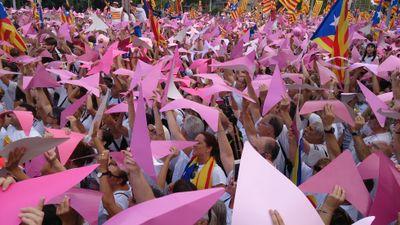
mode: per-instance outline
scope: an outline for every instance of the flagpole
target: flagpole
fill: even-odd
[[[14,10],[18,9],[16,7],[16,0],[13,0],[13,6]]]

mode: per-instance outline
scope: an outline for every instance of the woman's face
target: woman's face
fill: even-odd
[[[151,140],[155,140],[157,137],[156,127],[152,124],[149,124],[148,127],[149,135]]]
[[[199,134],[195,139],[195,140],[197,143],[193,148],[193,156],[201,156],[210,155],[212,148],[206,145],[205,138],[203,134]]]
[[[367,48],[367,53],[368,55],[372,55],[374,53],[375,49],[375,47],[371,45],[370,44]]]

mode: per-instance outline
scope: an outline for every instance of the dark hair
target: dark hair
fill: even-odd
[[[44,41],[46,45],[58,46],[57,45],[57,40],[56,39],[52,37],[49,37],[44,40]]]
[[[44,216],[42,224],[45,225],[62,225],[62,223],[60,219],[56,214],[56,206],[54,205],[44,205],[43,208]]]
[[[96,37],[93,35],[92,35],[88,37],[88,41],[92,43],[96,43]]]
[[[220,158],[220,152],[218,142],[215,136],[212,134],[208,132],[201,132],[200,134],[204,136],[204,142],[205,142],[207,146],[212,148],[211,151],[210,156],[212,156],[215,160],[217,164],[221,167],[224,172],[225,173],[226,173],[222,164],[222,162]]]
[[[94,159],[94,157],[93,156],[89,157],[85,157],[94,154],[94,150],[87,144],[81,141],[77,146],[70,157],[71,159],[77,167],[81,167],[85,165],[86,164],[91,163]]]
[[[330,225],[349,225],[353,224],[353,220],[351,218],[343,208],[339,207],[334,211],[334,215],[333,213],[332,218]]]
[[[375,44],[373,43],[368,43],[365,50],[362,58],[361,60],[363,63],[367,55],[367,48],[370,47],[374,47],[374,49],[372,61],[374,61],[377,55],[377,49]]]
[[[271,160],[274,161],[277,157],[279,153],[280,148],[278,144],[275,142],[267,142],[264,147],[265,152],[271,155]]]
[[[10,51],[10,55],[13,57],[17,57],[21,55],[19,50],[15,48],[12,48]]]
[[[197,189],[197,188],[194,184],[189,181],[183,179],[179,179],[174,183],[172,191],[174,193],[181,192],[192,191],[196,191]]]
[[[212,155],[215,159],[216,156],[219,157],[219,147],[218,142],[214,135],[211,134],[207,132],[202,132],[198,134],[200,134],[204,136],[204,140],[207,146],[212,148],[211,153],[211,157]]]
[[[35,108],[36,107],[34,107],[31,105],[24,102],[22,102],[19,106],[24,108],[28,111],[32,112],[32,113],[34,117],[35,119],[36,117],[37,112]]]
[[[119,175],[115,176],[114,177],[121,179],[123,180],[119,183],[119,185],[123,185],[127,184],[128,180],[128,176],[127,172],[126,172],[122,170],[118,170],[118,174]]]
[[[328,158],[321,158],[323,159],[318,160],[316,164],[315,164],[313,168],[315,172],[319,172],[320,171],[330,163],[332,161]]]
[[[272,126],[274,130],[274,135],[276,139],[281,133],[283,129],[283,123],[279,117],[273,115],[271,116],[270,117],[268,123]]]
[[[154,187],[151,187],[153,194],[155,197],[155,198],[159,198],[164,196],[163,192],[159,189]]]
[[[55,119],[57,119],[57,124],[60,124],[61,116],[61,114],[64,109],[65,108],[59,107],[53,107],[52,110],[52,114]]]

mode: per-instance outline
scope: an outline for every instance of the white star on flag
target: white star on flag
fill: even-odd
[[[338,25],[339,19],[341,17],[336,17],[334,14],[334,21],[329,25],[336,27]]]

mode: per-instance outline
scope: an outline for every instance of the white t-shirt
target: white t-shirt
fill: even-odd
[[[128,208],[129,206],[129,201],[132,197],[132,192],[130,187],[129,190],[121,190],[114,192],[114,197],[115,201],[123,210]],[[100,225],[106,222],[108,218],[107,218],[109,214],[108,213],[106,209],[103,206],[102,202],[100,202],[99,212],[98,223]]]
[[[130,14],[130,18],[131,17],[129,20],[129,16],[128,14],[124,12],[123,14],[122,21],[125,22],[131,22],[135,23],[136,21],[135,16],[132,14]]]
[[[302,156],[304,161],[309,167],[313,167],[320,159],[329,157],[326,145],[324,144],[310,144],[310,150],[308,154],[304,153],[302,153]]]
[[[138,21],[143,23],[147,21],[147,17],[144,9],[142,8],[136,7],[135,17],[136,17]]]
[[[122,19],[122,13],[123,9],[122,7],[120,8],[110,7],[111,16],[112,20],[112,23],[120,23]]]

